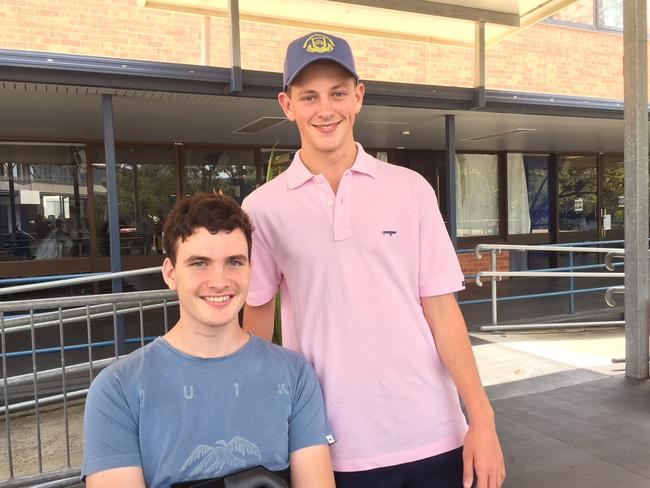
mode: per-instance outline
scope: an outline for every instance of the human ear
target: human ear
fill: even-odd
[[[278,94],[278,101],[287,119],[291,121],[295,121],[295,117],[292,110],[292,102],[290,96],[287,92],[283,91]]]
[[[170,290],[176,290],[175,273],[174,266],[168,256],[164,261],[162,267],[162,271],[163,279],[167,285]]]
[[[365,86],[364,84],[359,82],[355,87],[355,91],[356,105],[355,110],[357,114],[360,112],[363,103],[363,99],[365,94]]]

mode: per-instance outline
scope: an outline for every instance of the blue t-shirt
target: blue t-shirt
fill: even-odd
[[[191,356],[174,349],[164,338],[159,338],[103,370],[92,383],[85,406],[84,431],[85,437],[83,475],[120,467],[141,466],[147,487],[165,487],[175,482],[221,476],[261,464],[272,471],[288,468],[290,452],[309,446],[332,443],[333,439],[325,414],[320,386],[312,367],[299,355],[251,335],[249,342],[233,354],[224,357],[205,359]]]

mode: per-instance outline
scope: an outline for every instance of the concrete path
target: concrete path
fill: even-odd
[[[505,488],[650,488],[650,381],[637,381],[624,378],[624,364],[613,364],[611,359],[624,356],[624,329],[575,332],[508,333],[503,335],[473,333],[474,349],[484,382],[495,409],[497,424],[506,460],[508,475]]]

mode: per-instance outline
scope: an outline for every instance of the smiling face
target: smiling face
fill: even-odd
[[[354,149],[353,127],[356,115],[361,109],[365,89],[362,83],[356,84],[352,75],[337,63],[326,61],[315,62],[304,69],[289,88],[288,92],[279,93],[278,99],[287,118],[296,123],[301,136],[302,150],[310,156],[315,158],[324,157],[330,159],[338,153]]]
[[[176,246],[175,265],[168,257],[163,264],[163,278],[170,289],[177,290],[179,299],[180,317],[178,324],[198,332],[219,328],[239,328],[238,313],[245,303],[251,275],[247,240],[241,229],[237,228],[230,232],[222,231],[212,234],[204,226],[196,229],[185,241],[179,239]]]

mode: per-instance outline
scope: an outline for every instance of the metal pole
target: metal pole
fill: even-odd
[[[9,405],[9,400],[8,379],[9,373],[7,363],[7,355],[5,328],[5,317],[4,312],[0,312],[0,338],[2,354],[1,359],[2,363],[3,381],[3,395],[5,410],[5,426],[6,444],[9,475],[9,479],[14,477],[11,428],[11,423],[7,406]]]
[[[647,0],[627,0],[623,2],[624,14],[624,125],[625,147],[624,151],[625,169],[625,292],[626,376],[637,379],[647,379],[649,375],[649,329],[648,322],[649,318],[648,301],[649,293],[648,242],[648,107],[647,78]]]
[[[574,293],[575,285],[574,278],[572,275],[569,280],[570,280],[570,313],[573,314],[575,313],[575,297]],[[572,274],[574,270],[574,255],[571,250],[569,253],[569,269]]]
[[[447,204],[447,225],[451,240],[456,250],[457,248],[457,223],[456,200],[456,165],[455,161],[456,157],[455,142],[455,114],[445,114],[445,128],[446,166]]]
[[[473,108],[481,108],[485,107],[485,48],[486,44],[485,39],[485,21],[480,21],[475,23],[474,61],[474,104]]]
[[[102,103],[104,130],[104,141],[109,219],[109,232],[110,252],[111,272],[121,272],[121,258],[119,224],[118,190],[117,185],[114,128],[112,95],[102,95]],[[119,354],[124,354],[125,348],[124,323],[122,317],[117,317],[115,338]],[[122,278],[112,280],[112,293],[122,293]]]
[[[242,90],[242,80],[241,57],[240,41],[239,8],[239,4],[238,0],[228,0],[228,9],[230,33],[231,61],[231,81],[229,89],[230,92],[238,92]]]
[[[13,232],[17,225],[16,212],[16,203],[15,194],[14,177],[13,173],[15,165],[14,163],[7,163],[8,171],[9,194],[10,210],[10,219],[8,223],[8,232],[11,233]]]
[[[491,293],[492,315],[492,324],[496,327],[497,321],[497,277],[493,275],[491,283]],[[496,272],[496,250],[491,250],[491,268],[492,272]]]

